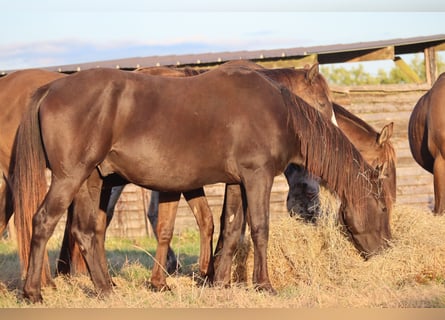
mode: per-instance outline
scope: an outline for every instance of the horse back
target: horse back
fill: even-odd
[[[14,138],[18,127],[24,113],[31,99],[32,93],[38,88],[54,80],[66,76],[63,74],[37,69],[28,69],[14,72],[4,77],[0,78],[0,137],[0,166],[3,167],[3,172],[7,175]]]
[[[283,149],[290,136],[289,132],[282,128],[289,115],[284,105],[280,88],[252,70],[236,68],[225,68],[220,70],[210,71],[194,77],[176,78],[159,77],[114,70],[88,70],[52,83],[40,109],[41,129],[46,149],[52,149],[48,157],[53,172],[60,170],[61,174],[69,168],[77,169],[81,165],[90,168],[97,165],[104,176],[116,172],[133,183],[157,189],[161,180],[165,190],[193,189],[212,182],[239,182],[239,167],[262,165],[273,157],[276,161],[273,166],[274,173],[282,170],[287,163],[282,159]],[[172,181],[171,186],[165,186],[164,181]],[[64,123],[64,129],[60,130],[60,123]]]

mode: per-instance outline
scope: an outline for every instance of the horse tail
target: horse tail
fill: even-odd
[[[14,199],[15,219],[15,223],[17,231],[18,251],[21,265],[22,277],[26,274],[28,267],[31,243],[32,231],[32,218],[43,200],[47,190],[46,175],[45,176],[46,160],[41,137],[39,119],[38,113],[40,104],[48,92],[46,86],[37,90],[34,94],[31,100],[28,108],[23,117],[14,142],[11,165],[13,195]],[[42,283],[47,284],[50,280],[48,257],[46,253],[42,275]]]

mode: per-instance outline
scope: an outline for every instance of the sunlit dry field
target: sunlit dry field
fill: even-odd
[[[253,290],[251,283],[253,259],[250,241],[246,241],[234,261],[234,277],[240,281],[231,288],[214,288],[197,281],[198,233],[194,231],[188,231],[176,237],[173,246],[182,264],[182,270],[178,275],[170,276],[167,280],[171,288],[169,292],[153,292],[148,288],[155,247],[154,239],[107,239],[107,254],[110,272],[116,285],[112,295],[102,299],[98,297],[88,276],[60,277],[55,278],[57,289],[44,288],[43,292],[44,302],[37,307],[104,308],[116,307],[159,308],[199,308],[204,307],[237,308],[241,307],[288,308],[362,307],[395,308],[445,307],[445,217],[433,216],[429,210],[411,206],[396,206],[392,218],[393,241],[385,252],[366,261],[362,259],[347,238],[343,235],[333,219],[327,217],[321,218],[314,224],[290,217],[275,221],[271,225],[268,253],[271,281],[279,293],[275,296]],[[3,240],[0,244],[0,307],[35,307],[22,300],[19,264],[14,242]],[[50,239],[50,249],[52,260],[56,258],[60,239]]]

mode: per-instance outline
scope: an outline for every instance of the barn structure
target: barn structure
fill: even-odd
[[[407,132],[408,120],[415,103],[431,86],[437,78],[437,52],[445,50],[445,34],[421,37],[357,43],[269,50],[227,52],[199,54],[141,57],[58,66],[44,68],[55,72],[73,73],[84,69],[103,67],[116,68],[130,71],[140,67],[153,66],[166,66],[204,68],[216,66],[227,61],[243,59],[254,61],[268,68],[285,67],[299,67],[317,62],[321,64],[343,63],[382,60],[392,60],[406,74],[412,79],[412,83],[408,84],[368,86],[330,86],[335,101],[370,124],[378,131],[387,123],[394,122],[394,132],[392,138],[397,157],[397,203],[432,208],[433,202],[433,181],[431,175],[414,162],[409,147]],[[117,205],[114,218],[108,232],[109,236],[135,237],[152,234],[152,230],[147,222],[146,213],[149,204],[150,192],[133,185],[127,185]],[[272,219],[287,214],[285,203],[288,188],[284,176],[278,176],[275,181],[272,192],[271,201]],[[205,187],[206,194],[214,215],[216,228],[218,228],[224,190],[222,183]],[[188,228],[197,228],[193,215],[183,198],[179,208],[175,231],[180,232]],[[425,58],[426,82],[422,82],[417,74],[403,60],[402,55],[421,53]],[[2,72],[3,76],[13,70]]]

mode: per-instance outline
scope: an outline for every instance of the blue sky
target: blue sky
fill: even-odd
[[[227,0],[212,4],[198,0],[165,0],[160,3],[143,0],[63,0],[47,0],[43,2],[36,0],[19,0],[13,1],[1,0],[2,4],[2,17],[0,21],[0,70],[20,69],[142,56],[180,54],[228,51],[271,49],[343,43],[349,43],[440,34],[445,34],[445,5],[435,0],[427,0],[411,4],[406,1],[394,0],[390,1],[374,0],[372,4],[354,4],[354,0],[311,0],[309,4],[302,4],[294,0],[255,1]]]

